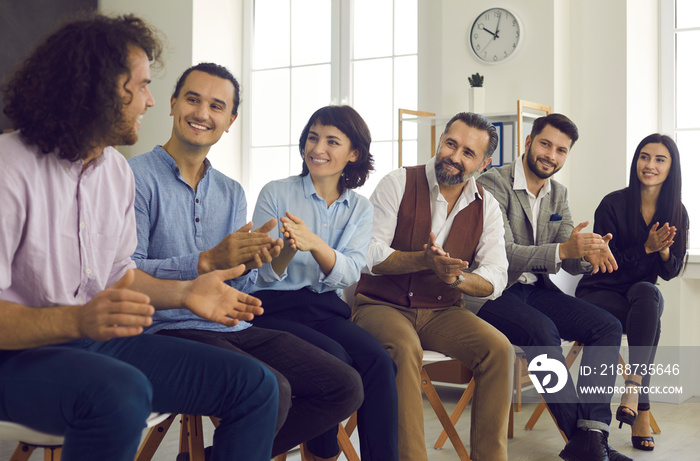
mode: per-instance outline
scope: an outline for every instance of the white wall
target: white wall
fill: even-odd
[[[172,120],[169,114],[169,102],[176,80],[182,71],[192,64],[193,33],[192,20],[192,0],[147,1],[139,0],[100,0],[98,6],[100,12],[107,14],[127,14],[132,13],[142,18],[160,31],[166,40],[166,46],[163,54],[164,66],[160,72],[152,72],[152,82],[150,88],[155,100],[155,106],[149,109],[144,116],[139,133],[139,140],[135,145],[120,147],[120,151],[128,158],[152,150],[156,144],[163,144],[169,139],[172,128]]]
[[[205,61],[211,61],[225,66],[237,77],[241,75],[243,42],[242,9],[242,0],[100,0],[98,7],[101,12],[109,14],[123,14],[132,13],[141,17],[159,30],[166,40],[163,70],[153,73],[150,88],[157,104],[145,114],[139,134],[139,140],[135,145],[120,147],[120,151],[128,158],[149,151],[157,144],[164,144],[170,137],[172,130],[172,119],[170,115],[170,98],[176,82],[184,70],[194,64]],[[240,117],[232,127],[211,150],[208,156],[214,167],[233,178],[239,178],[241,161]]]

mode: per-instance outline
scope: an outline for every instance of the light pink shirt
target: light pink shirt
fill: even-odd
[[[108,148],[82,172],[83,163],[63,160],[52,154],[44,155],[34,146],[27,146],[17,132],[0,136],[0,299],[35,307],[83,304],[97,293],[121,278],[127,269],[136,266],[130,258],[137,244],[133,204],[134,200],[134,181],[132,172],[125,159],[114,148]]]

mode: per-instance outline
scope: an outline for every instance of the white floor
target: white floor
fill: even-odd
[[[629,437],[630,433],[628,425],[622,429],[612,428],[609,443],[619,451],[639,461],[654,460],[692,461],[700,459],[700,398],[694,398],[682,405],[654,403],[652,409],[663,433],[655,435],[657,447],[653,452],[643,452],[632,448]],[[547,412],[544,413],[532,431],[524,431],[524,426],[535,407],[536,403],[525,403],[521,412],[515,414],[515,433],[508,445],[509,459],[513,461],[555,461],[561,459],[557,456],[563,445],[563,441]],[[426,444],[428,448],[428,456],[431,461],[457,461],[458,457],[448,440],[443,449],[437,450],[431,448],[442,429],[428,402],[424,400],[426,427]],[[175,461],[177,453],[179,427],[174,424],[154,457],[154,461]],[[461,389],[452,387],[436,386],[449,413],[461,395]],[[462,439],[468,441],[470,424],[468,410],[456,425]],[[0,461],[8,460],[15,445],[8,442],[0,442]],[[211,445],[212,428],[207,420],[205,424],[205,442]],[[38,451],[31,456],[30,461],[41,461],[43,454]],[[296,451],[287,456],[289,461],[298,461],[300,457]],[[357,438],[355,433],[351,439],[357,446]]]

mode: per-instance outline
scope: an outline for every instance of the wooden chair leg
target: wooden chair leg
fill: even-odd
[[[44,448],[44,461],[60,461],[61,459],[62,447],[46,447],[48,448]]]
[[[156,451],[174,420],[177,415],[172,413],[169,417],[159,424],[150,428],[136,455],[135,461],[151,461]]]
[[[453,426],[456,424],[472,398],[475,386],[475,380],[472,378],[457,404],[450,418]],[[444,428],[434,445],[434,448],[438,449],[443,447],[448,437],[447,433]]]
[[[10,461],[27,461],[35,449],[36,447],[32,445],[25,444],[20,442],[11,456]]]
[[[470,457],[466,449],[440,400],[438,395],[426,371],[422,368],[421,373],[421,385],[426,396],[453,445],[461,461],[469,461]]]
[[[547,406],[543,398],[541,399],[525,426],[525,430],[532,430],[541,415],[544,411]]]
[[[311,453],[308,450],[306,443],[302,443],[300,447],[300,452],[301,460],[304,461],[310,461],[314,459],[315,459]]]
[[[347,433],[348,437],[352,435],[357,426],[357,414],[356,412],[351,415],[351,416],[346,423],[344,428],[346,433]]]
[[[361,461],[351,442],[348,434],[342,424],[339,424],[337,440],[341,451],[345,456],[348,461]]]
[[[660,434],[661,432],[660,428],[657,423],[653,415],[650,410],[649,414],[650,420],[650,425],[653,433],[656,434]]]
[[[180,453],[189,452],[189,461],[205,461],[203,436],[202,419],[201,415],[182,415],[182,420],[180,446]]]
[[[351,442],[350,437],[357,426],[357,413],[355,412],[350,417],[344,427],[341,422],[338,426],[338,430],[337,439],[340,450],[338,454],[334,459],[339,459],[341,454],[344,455],[347,461],[361,461]],[[308,461],[314,459],[312,454],[308,450],[306,443],[300,444],[300,456],[302,461]],[[287,452],[274,457],[274,461],[286,461],[287,457]]]
[[[529,419],[525,427],[526,430],[532,430],[546,407],[556,424],[556,420],[547,406],[543,397],[541,399],[535,410]],[[567,370],[573,365],[583,347],[583,343],[575,342],[569,351],[565,359]]]
[[[515,409],[517,412],[521,411],[522,399],[522,387],[523,385],[522,380],[523,364],[523,360],[520,355],[516,355],[515,361],[514,378],[514,385],[515,395],[514,399]]]
[[[509,412],[508,431],[508,438],[510,439],[514,437],[514,410],[515,404],[511,403]]]

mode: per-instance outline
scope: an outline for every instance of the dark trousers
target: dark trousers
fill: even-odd
[[[529,361],[544,353],[563,364],[565,360],[561,348],[561,339],[578,341],[584,344],[581,367],[590,367],[591,375],[580,374],[578,380],[578,396],[569,373],[564,388],[558,392],[542,394],[561,429],[570,440],[578,427],[594,428],[608,431],[611,420],[610,401],[613,393],[597,393],[581,392],[582,388],[597,386],[614,386],[615,373],[600,374],[604,365],[617,364],[622,328],[620,322],[609,313],[591,304],[560,292],[537,286],[517,283],[504,291],[501,297],[486,302],[478,312],[478,316],[490,323],[503,333],[513,345],[521,347],[525,352]]]
[[[362,404],[363,398],[360,376],[354,369],[326,352],[289,333],[250,326],[245,330],[234,332],[217,332],[201,330],[161,330],[158,334],[184,338],[208,344],[249,356],[265,364],[277,379],[280,391],[277,430],[272,450],[273,456],[287,451],[303,442],[331,429],[337,430],[337,424],[348,417]]]
[[[46,432],[65,436],[62,458],[68,460],[133,461],[146,420],[150,412],[214,415],[221,418],[221,424],[215,431],[212,461],[253,460],[266,461],[270,460],[278,403],[277,383],[273,374],[256,360],[218,348],[181,339],[143,334],[132,338],[115,339],[102,343],[78,341],[58,346],[42,347],[20,351],[0,351],[0,419],[16,422]]]
[[[633,373],[638,367],[653,364],[661,332],[661,324],[660,320],[664,307],[664,299],[657,287],[648,282],[638,282],[630,287],[624,295],[610,290],[603,290],[591,291],[580,298],[609,312],[617,318],[624,327],[624,331],[627,335],[629,350],[629,364]],[[639,395],[638,410],[645,411],[650,409],[649,394],[645,392]],[[649,388],[651,373],[637,373],[642,375],[642,385],[644,389]]]
[[[363,461],[381,460],[386,461],[398,460],[398,400],[395,381],[396,366],[393,360],[380,344],[366,331],[348,320],[350,316],[350,308],[334,292],[316,293],[304,289],[296,291],[277,291],[269,290],[256,292],[255,296],[261,299],[266,312],[254,321],[256,326],[289,332],[328,352],[356,369],[360,374],[364,391],[364,402],[357,412],[361,457]],[[308,441],[309,451],[317,456],[327,458],[337,455],[339,449],[337,443],[337,429],[331,429],[320,436]]]

